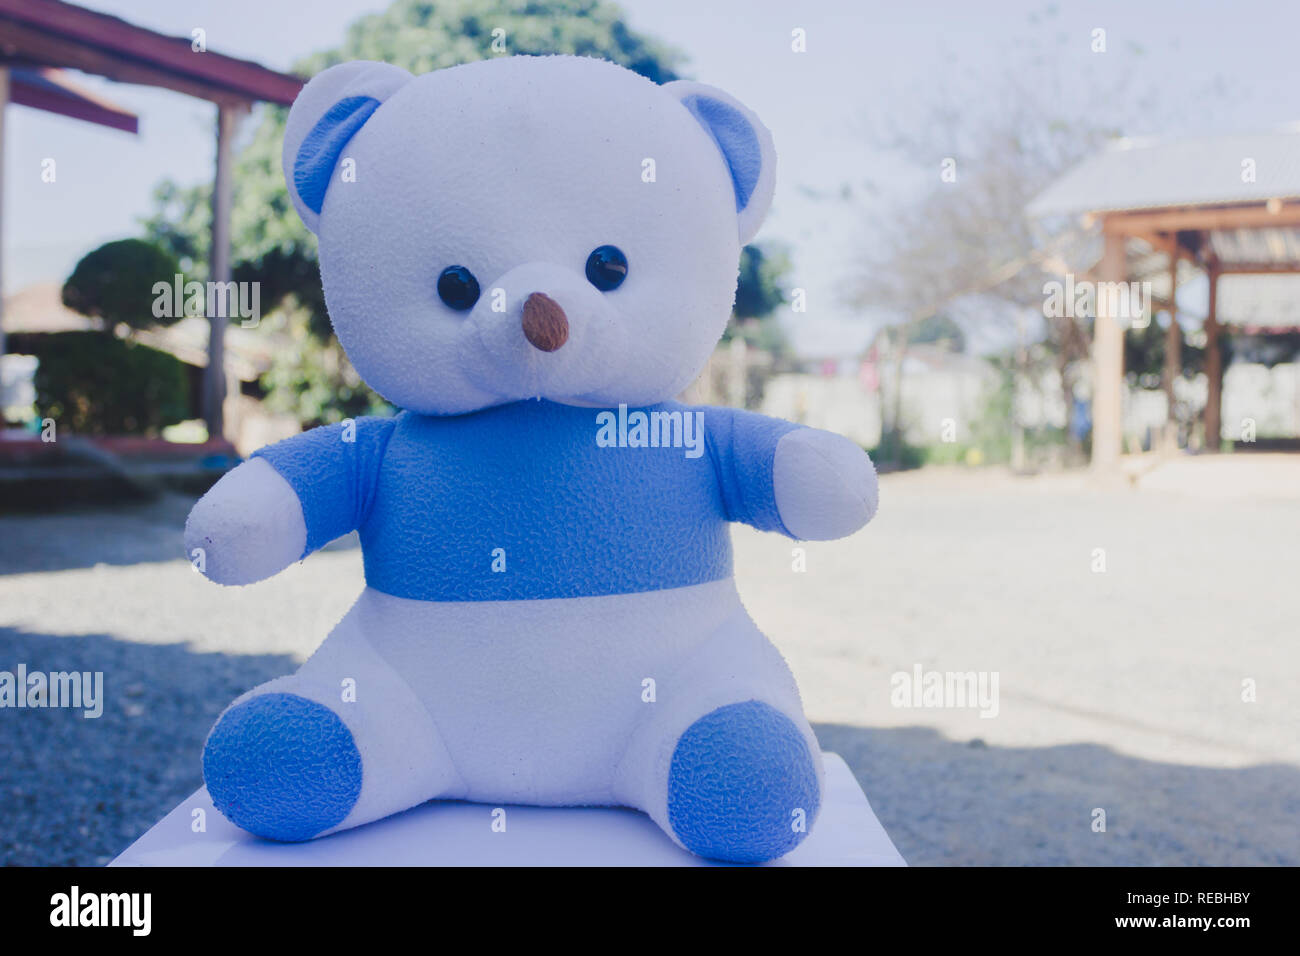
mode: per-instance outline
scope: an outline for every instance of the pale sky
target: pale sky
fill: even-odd
[[[1059,64],[1067,91],[1088,66],[1090,31],[1103,26],[1108,36],[1107,64],[1134,72],[1166,103],[1181,105],[1180,115],[1151,115],[1139,133],[1157,135],[1267,129],[1300,120],[1300,76],[1294,64],[1300,5],[1288,2],[1193,0],[1103,0],[1063,4],[1049,27],[1034,26],[1028,18],[1049,4],[1014,0],[891,2],[856,0],[626,0],[621,4],[634,28],[668,41],[688,54],[687,75],[727,90],[751,107],[772,130],[779,155],[777,191],[772,213],[758,238],[790,243],[797,266],[792,283],[807,290],[808,312],[785,320],[797,348],[807,355],[849,355],[861,350],[881,317],[845,304],[842,290],[871,227],[892,197],[882,195],[873,208],[817,197],[870,177],[907,193],[935,171],[908,167],[868,148],[862,125],[887,117],[904,124],[958,68],[989,76],[1041,48],[1070,51]],[[166,175],[186,184],[208,180],[212,170],[214,107],[178,94],[83,77],[84,82],[141,116],[137,137],[14,106],[8,110],[4,149],[4,284],[9,294],[32,282],[64,279],[80,256],[104,241],[139,234],[138,219],[149,212],[151,188]],[[305,53],[336,45],[355,17],[387,7],[386,0],[87,0],[83,4],[164,33],[187,36],[195,26],[205,28],[210,49],[284,69]],[[1231,91],[1229,99],[1205,106],[1187,101],[1187,90],[1206,86],[1217,75]],[[57,159],[57,183],[41,183],[41,161]],[[807,52],[791,51],[791,31],[806,30]]]

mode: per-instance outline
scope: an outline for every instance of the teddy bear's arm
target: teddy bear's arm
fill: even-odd
[[[378,469],[396,420],[364,418],[342,424],[313,429],[262,449],[223,478],[194,506],[185,528],[186,551],[197,568],[217,584],[246,585],[270,576],[338,537],[358,528],[364,519]]]
[[[863,448],[843,436],[824,430],[803,427],[787,433],[778,441],[774,455],[773,476],[774,498],[783,523],[792,537],[809,540],[833,540],[856,532],[874,516],[878,503],[878,487],[874,466]]]
[[[246,585],[274,575],[299,558],[305,547],[307,531],[299,501],[291,486],[264,459],[254,458],[241,464],[220,479],[195,505],[187,519],[184,538],[186,551],[195,567],[211,580],[224,585]]]
[[[830,540],[851,534],[867,523],[876,511],[877,489],[875,470],[866,453],[855,443],[837,434],[746,411],[727,408],[703,407],[705,437],[718,477],[724,509],[729,520],[807,540]]]

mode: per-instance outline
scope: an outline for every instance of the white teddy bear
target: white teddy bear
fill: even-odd
[[[548,805],[624,805],[644,810],[679,844],[707,858],[760,862],[789,852],[812,826],[821,800],[821,755],[786,663],[745,612],[734,585],[728,522],[739,521],[801,539],[832,539],[857,531],[876,511],[876,476],[866,453],[843,437],[738,410],[684,406],[672,401],[702,370],[728,319],[742,245],[756,233],[772,198],[775,156],[769,132],[748,109],[720,90],[688,81],[658,85],[604,60],[560,56],[498,58],[415,77],[385,63],[352,62],[325,70],[305,87],[288,116],[283,165],[295,207],[319,239],[322,278],[335,331],[359,373],[404,413],[316,429],[259,451],[197,502],[186,526],[186,549],[202,549],[207,577],[238,586],[268,577],[349,530],[360,530],[367,587],[302,669],[252,690],[226,709],[204,746],[204,776],[214,804],[241,828],[275,840],[304,840],[371,821],[435,798]]]

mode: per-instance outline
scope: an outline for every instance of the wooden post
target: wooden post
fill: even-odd
[[[1018,309],[1016,313],[1017,344],[1014,369],[1012,377],[1012,434],[1011,467],[1014,472],[1021,473],[1027,469],[1027,463],[1025,441],[1025,427],[1019,416],[1018,405],[1019,391],[1021,383],[1028,378],[1028,351],[1026,341],[1025,317]]]
[[[1166,450],[1172,451],[1177,448],[1178,426],[1174,409],[1175,401],[1175,382],[1182,372],[1181,354],[1182,340],[1181,329],[1178,322],[1178,313],[1176,299],[1178,256],[1176,251],[1171,251],[1169,275],[1170,281],[1170,295],[1168,312],[1170,323],[1166,338],[1163,375],[1167,400],[1167,416],[1164,445]]]
[[[230,224],[232,205],[232,146],[238,110],[230,104],[220,103],[218,107],[217,120],[216,163],[212,203],[212,219],[209,281],[227,283],[231,277],[230,246]],[[206,421],[210,440],[224,437],[224,404],[226,392],[224,353],[224,334],[228,318],[223,315],[210,315],[208,358],[203,384],[203,416]]]
[[[3,198],[3,172],[5,152],[5,138],[4,133],[5,117],[9,100],[9,85],[10,75],[8,67],[0,66],[0,204]],[[0,360],[6,353],[6,342],[3,322],[4,302],[4,288],[2,271],[0,271]],[[3,211],[0,205],[0,266],[3,261]],[[3,394],[3,386],[0,382],[0,398]],[[4,409],[0,408],[0,414]]]
[[[1095,474],[1114,475],[1118,473],[1122,439],[1122,410],[1124,317],[1109,314],[1111,305],[1116,303],[1120,297],[1100,294],[1096,295],[1096,311],[1092,357],[1094,369],[1092,447],[1091,465]],[[1112,229],[1108,219],[1103,224],[1103,250],[1099,268],[1099,281],[1117,283],[1126,281],[1125,238]]]
[[[734,408],[744,409],[747,392],[748,358],[748,350],[738,325],[734,330],[729,349],[728,394],[728,404]]]
[[[1208,309],[1205,324],[1206,341],[1205,368],[1207,379],[1207,400],[1204,415],[1205,437],[1205,451],[1216,454],[1220,448],[1222,424],[1221,419],[1221,400],[1222,366],[1217,315],[1217,285],[1221,274],[1216,266],[1211,268],[1208,274],[1209,286]]]

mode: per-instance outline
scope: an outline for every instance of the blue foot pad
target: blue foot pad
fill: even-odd
[[[203,752],[203,772],[209,794],[218,810],[239,827],[258,836],[286,842],[304,841],[341,822],[351,810],[360,794],[362,775],[361,759],[350,731],[330,709],[306,698],[284,693],[271,693],[251,698],[226,712],[211,732]]]
[[[694,722],[679,740],[671,761],[668,790],[668,816],[673,832],[688,849],[703,857],[738,862],[760,862],[782,856],[801,842],[818,809],[820,796],[814,763],[805,739],[791,720],[772,707],[756,700],[721,707]]]

